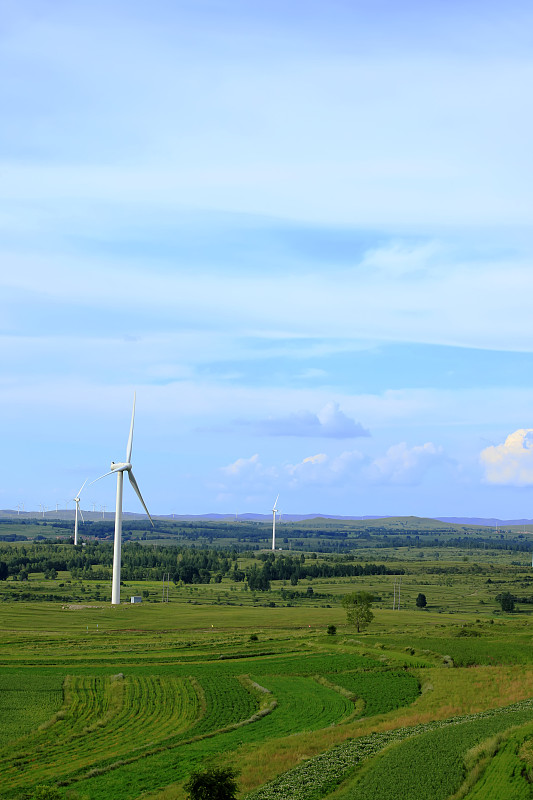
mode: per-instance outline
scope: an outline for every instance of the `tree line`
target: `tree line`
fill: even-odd
[[[138,543],[130,543],[122,549],[122,580],[158,580],[164,572],[177,584],[197,584],[219,582],[226,577],[236,582],[246,582],[251,590],[267,591],[274,580],[288,581],[295,587],[301,579],[316,578],[354,577],[365,575],[390,575],[405,574],[402,568],[391,569],[383,564],[349,562],[341,558],[322,560],[303,555],[261,554],[256,558],[254,551],[247,554],[253,563],[243,568],[239,567],[239,554],[237,550],[203,549],[187,546],[142,545]],[[18,546],[0,545],[0,581],[11,576],[18,580],[26,580],[31,573],[44,573],[45,577],[56,577],[58,572],[69,571],[73,579],[109,580],[112,572],[113,548],[109,542],[90,541],[76,547],[70,544],[45,541]]]

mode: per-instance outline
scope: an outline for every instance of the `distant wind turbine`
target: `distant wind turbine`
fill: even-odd
[[[154,524],[132,472],[131,458],[133,437],[136,394],[134,394],[130,431],[127,446],[126,461],[117,463],[112,462],[110,471],[96,479],[93,483],[108,475],[117,473],[117,485],[113,563],[112,594],[111,604],[116,605],[120,604],[121,546],[123,480],[124,472],[128,473],[129,480],[152,524]]]
[[[75,503],[75,513],[74,536],[74,545],[78,545],[78,513],[81,517],[83,523],[84,521],[80,506],[80,496],[83,489],[88,480],[86,479],[78,492],[73,500]]]
[[[272,540],[272,549],[274,552],[275,548],[275,540],[276,518],[276,514],[279,513],[277,507],[277,502],[279,498],[279,492],[278,495],[274,504],[273,509],[273,517]]]

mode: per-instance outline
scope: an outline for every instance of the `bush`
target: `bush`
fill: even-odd
[[[188,793],[188,800],[235,800],[237,789],[237,783],[235,779],[237,774],[235,770],[231,768],[212,768],[202,772],[196,772],[192,774],[184,787]]]
[[[39,785],[41,786],[37,786],[32,796],[32,800],[60,800],[64,797],[56,787],[44,785]]]
[[[330,635],[335,635],[336,633],[336,626],[332,624],[328,626],[327,630],[327,634]]]

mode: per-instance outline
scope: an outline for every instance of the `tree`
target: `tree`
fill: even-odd
[[[188,800],[235,800],[237,789],[237,783],[235,779],[237,774],[235,770],[231,768],[212,768],[202,772],[193,772],[184,787],[188,793]]]
[[[336,626],[332,624],[330,624],[327,629],[327,634],[330,635],[336,635]]]
[[[515,606],[515,598],[510,592],[505,592],[498,596],[497,599],[500,603],[502,610],[506,612],[513,613]]]
[[[7,579],[9,572],[8,565],[5,561],[0,561],[0,580],[4,581],[5,580]]]
[[[427,602],[425,594],[421,593],[419,593],[416,599],[416,606],[419,608],[425,608],[427,604]]]
[[[356,626],[358,633],[365,629],[373,620],[374,616],[371,610],[371,605],[374,597],[368,592],[360,591],[348,594],[343,597],[342,604],[346,612],[348,624],[352,624]]]

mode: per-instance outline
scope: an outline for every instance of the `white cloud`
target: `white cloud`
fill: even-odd
[[[239,477],[248,476],[251,474],[257,474],[262,471],[262,466],[260,463],[258,454],[255,454],[248,458],[240,458],[225,467],[222,467],[221,470],[225,475],[233,477]]]
[[[300,463],[285,465],[285,472],[289,478],[289,484],[292,489],[303,485],[314,484],[326,486],[339,486],[347,484],[359,469],[364,457],[359,451],[346,451],[333,458],[323,453],[306,457]]]
[[[522,486],[533,484],[533,429],[519,429],[509,435],[503,444],[487,447],[480,453],[480,459],[485,471],[485,477],[487,482],[495,484]]]
[[[278,478],[278,470],[274,467],[265,467],[261,462],[258,454],[255,454],[248,458],[240,458],[219,470],[223,478],[223,483],[218,485],[218,489],[224,491],[238,487],[240,491],[243,487],[248,491],[262,491]]]
[[[442,448],[437,446],[430,442],[410,448],[403,442],[398,444],[391,446],[383,457],[376,458],[367,469],[367,476],[373,482],[388,484],[407,485],[417,485],[422,481],[427,471],[447,460]]]
[[[329,402],[317,414],[307,411],[300,411],[283,418],[273,418],[260,421],[254,426],[261,434],[273,436],[313,437],[343,439],[370,436],[369,432],[359,423],[345,415],[336,402]]]

